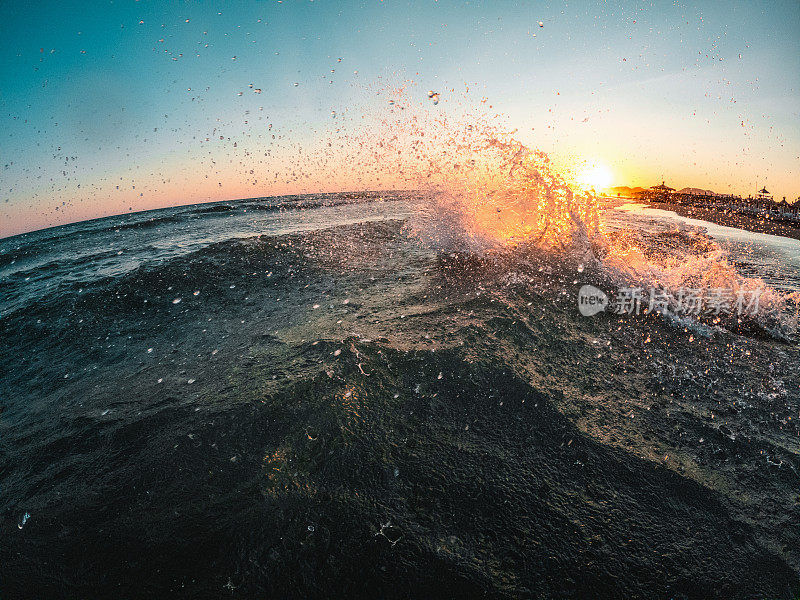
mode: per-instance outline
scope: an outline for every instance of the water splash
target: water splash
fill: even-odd
[[[465,102],[461,110],[438,111],[413,100],[415,94],[403,87],[389,92],[391,103],[377,125],[350,136],[339,147],[351,152],[348,162],[366,166],[365,171],[396,174],[406,188],[420,189],[425,199],[418,213],[409,221],[409,228],[416,236],[441,249],[479,252],[521,245],[563,252],[579,248],[583,254],[600,238],[597,197],[558,172],[545,152],[528,148],[503,126],[503,118],[489,113],[490,106]],[[435,100],[439,93],[430,91],[426,96]]]
[[[776,289],[759,277],[748,277],[738,271],[728,252],[701,230],[681,225],[673,230],[656,234],[627,229],[608,236],[604,254],[600,263],[604,273],[619,285],[640,287],[646,289],[658,289],[666,295],[667,317],[683,325],[690,321],[706,321],[714,326],[730,329],[753,325],[780,339],[792,340],[797,333],[800,292],[784,293]],[[705,299],[717,295],[735,299],[741,295],[758,298],[754,309],[740,314],[736,311],[705,318],[676,318],[677,308],[681,304],[681,290],[692,290]]]
[[[523,256],[532,251],[557,255],[575,266],[576,273],[592,265],[621,285],[652,287],[670,292],[673,305],[678,302],[676,289],[688,287],[705,290],[725,288],[734,296],[741,290],[761,290],[758,325],[774,333],[786,329],[787,300],[761,280],[742,276],[727,256],[708,236],[682,232],[643,238],[634,230],[607,236],[597,196],[570,173],[559,171],[545,152],[527,147],[501,115],[490,113],[491,104],[474,102],[465,94],[460,102],[454,90],[448,89],[448,110],[433,109],[430,102],[439,92],[422,92],[410,84],[373,90],[381,100],[377,114],[363,114],[359,120],[361,124],[356,130],[340,127],[324,149],[345,156],[334,162],[354,168],[373,184],[390,176],[392,187],[417,190],[422,198],[406,225],[408,231],[427,245],[446,252],[495,253]]]

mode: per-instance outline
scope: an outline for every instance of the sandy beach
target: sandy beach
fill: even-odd
[[[800,227],[796,227],[787,223],[777,222],[768,219],[758,218],[743,214],[718,210],[711,208],[672,203],[657,202],[647,204],[653,208],[672,211],[682,216],[711,222],[719,225],[738,228],[753,232],[775,235],[796,239],[800,239]]]

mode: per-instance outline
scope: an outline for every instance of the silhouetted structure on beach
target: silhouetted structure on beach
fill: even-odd
[[[672,202],[675,189],[665,185],[665,183],[662,179],[662,183],[658,185],[650,187],[649,189],[634,193],[634,196],[638,199],[655,202]]]
[[[664,181],[663,179],[661,185],[652,186],[650,189],[660,193],[668,193],[673,192],[676,190],[675,189],[665,185]]]
[[[775,201],[769,191],[764,186],[758,191],[755,198],[749,196],[743,199],[742,196],[718,194],[706,190],[676,191],[663,182],[660,184],[635,194],[636,198],[645,201],[659,203],[671,203],[718,210],[723,212],[743,214],[758,218],[800,225],[800,197],[793,204],[787,203],[785,196],[781,202]]]

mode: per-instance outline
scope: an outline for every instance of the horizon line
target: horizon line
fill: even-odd
[[[195,201],[184,204],[173,204],[166,206],[133,211],[128,211],[84,219],[80,219],[63,223],[41,227],[7,235],[0,234],[0,241],[5,241],[17,237],[75,225],[130,215],[134,215],[166,210],[176,208],[218,203],[242,202],[263,199],[284,198],[294,196],[324,196],[346,194],[359,194],[413,192],[419,190],[409,189],[393,189],[385,190],[366,189],[362,190],[343,190],[332,192],[318,192],[296,193],[236,198],[231,198],[220,200],[207,200]]]

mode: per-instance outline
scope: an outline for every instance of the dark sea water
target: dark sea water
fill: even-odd
[[[581,317],[575,304],[579,286],[587,282],[610,290],[618,281],[602,266],[528,248],[482,253],[441,249],[409,225],[426,212],[426,197],[408,193],[361,194],[245,200],[167,209],[85,222],[0,240],[0,598],[584,598],[796,599],[800,593],[800,368],[797,340],[766,323],[688,323],[655,315]],[[694,255],[717,243],[738,271],[788,293],[800,288],[800,251],[796,242],[718,231],[688,233],[667,216],[607,210],[610,236],[635,235],[649,255]]]

